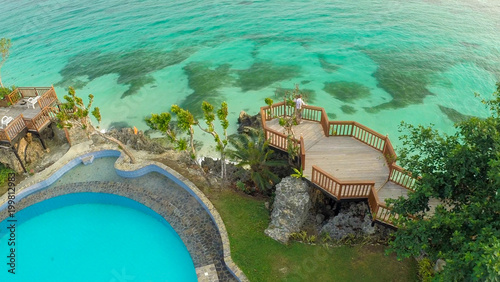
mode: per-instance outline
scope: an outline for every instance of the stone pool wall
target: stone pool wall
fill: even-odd
[[[136,164],[127,163],[127,158],[107,143],[100,146],[79,145],[72,147],[64,157],[46,170],[32,178],[27,179],[18,185],[16,193],[18,202],[15,206],[18,210],[46,199],[64,194],[78,192],[99,192],[115,194],[131,198],[147,206],[165,218],[179,235],[191,254],[195,267],[201,267],[213,264],[221,281],[248,281],[244,274],[231,259],[229,241],[223,221],[215,208],[205,195],[190,181],[175,171],[164,165],[148,158],[156,157],[143,152],[139,152]],[[151,172],[157,172],[164,175],[186,190],[191,196],[174,202],[165,194],[159,195],[157,190],[153,193],[144,187],[137,187],[123,183],[97,182],[71,184],[44,189],[91,154],[96,158],[114,156],[118,158],[114,166],[120,176],[128,178],[141,176]],[[7,199],[5,194],[0,200],[0,221],[7,217],[6,203]],[[205,213],[209,216],[196,218],[191,216],[197,213]]]

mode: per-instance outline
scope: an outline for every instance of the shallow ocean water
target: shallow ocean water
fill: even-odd
[[[415,124],[433,124],[445,132],[452,133],[454,121],[462,115],[486,116],[487,112],[473,92],[488,96],[493,92],[495,83],[500,77],[500,2],[495,0],[465,0],[401,1],[397,0],[315,1],[164,1],[73,1],[65,0],[29,1],[1,1],[3,9],[19,15],[19,20],[3,22],[0,37],[12,37],[11,55],[2,69],[3,83],[29,87],[54,84],[61,99],[67,86],[75,86],[80,96],[95,94],[95,105],[100,107],[103,118],[102,127],[129,126],[147,129],[144,119],[148,114],[168,111],[173,103],[199,113],[202,100],[218,103],[225,100],[229,104],[231,132],[235,132],[237,116],[242,109],[254,115],[263,104],[264,97],[274,97],[277,88],[293,88],[296,83],[309,92],[307,103],[323,107],[338,120],[355,120],[383,134],[389,134],[394,145],[398,145],[398,125],[402,120]],[[212,150],[206,145],[205,152]]]

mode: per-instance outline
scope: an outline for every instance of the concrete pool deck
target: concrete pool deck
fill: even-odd
[[[20,210],[25,207],[52,197],[64,194],[78,192],[100,192],[111,193],[128,197],[144,204],[165,218],[169,223],[182,203],[171,204],[166,196],[154,195],[144,189],[123,183],[92,183],[92,185],[64,185],[57,189],[45,190],[46,187],[53,183],[69,170],[82,162],[82,159],[92,155],[97,158],[104,157],[117,157],[114,167],[119,176],[127,178],[139,177],[151,172],[157,172],[172,180],[179,186],[185,189],[199,204],[207,212],[216,228],[221,241],[223,263],[235,278],[225,277],[217,277],[222,281],[230,281],[234,280],[249,281],[244,274],[233,261],[231,257],[228,235],[221,217],[207,197],[190,181],[172,169],[160,163],[151,160],[160,156],[141,151],[133,151],[137,162],[133,164],[128,163],[128,157],[116,149],[116,145],[108,144],[94,145],[91,140],[71,147],[65,155],[55,163],[43,171],[32,176],[19,183],[16,189],[16,209]],[[207,266],[213,264],[218,268],[222,267],[215,261],[211,263],[202,257],[192,258],[196,268],[213,269]],[[0,198],[0,220],[6,219],[8,213],[6,208],[7,198],[7,193]],[[198,270],[199,276],[199,281],[216,281],[213,275],[205,271]],[[192,239],[182,238],[185,235],[179,234],[189,249],[203,249],[204,247],[198,243],[188,246],[184,240],[194,241]],[[204,222],[183,223],[187,229],[192,228]],[[178,217],[179,222],[183,222],[182,217]],[[204,252],[195,251],[200,255]]]

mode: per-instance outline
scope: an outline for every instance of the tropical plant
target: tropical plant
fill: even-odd
[[[221,178],[226,179],[226,148],[228,144],[228,140],[227,129],[229,127],[229,123],[227,119],[228,113],[228,107],[226,102],[221,102],[221,108],[216,111],[218,118],[223,129],[223,139],[215,130],[214,122],[215,118],[214,107],[208,102],[204,101],[202,104],[202,108],[204,115],[205,122],[208,128],[204,128],[198,123],[200,129],[212,135],[216,144],[216,151],[220,152],[221,170]]]
[[[5,97],[11,93],[15,90],[16,86],[15,87],[14,85],[9,88],[10,87],[0,87],[0,100],[1,100]]]
[[[176,116],[177,122],[175,125],[171,124],[172,117],[171,113],[152,114],[151,117],[145,119],[147,125],[152,129],[157,130],[167,135],[170,141],[175,144],[175,148],[180,151],[184,150],[190,153],[192,159],[196,159],[196,152],[194,138],[194,127],[197,126],[203,131],[213,136],[216,143],[216,150],[220,152],[221,158],[221,178],[226,178],[226,164],[225,160],[226,154],[226,148],[228,144],[227,128],[229,127],[229,123],[227,119],[228,113],[228,107],[226,102],[222,102],[220,109],[214,112],[214,107],[209,103],[205,101],[201,104],[204,115],[204,120],[207,126],[206,128],[202,126],[192,113],[185,109],[180,108],[178,105],[172,105],[171,110]],[[216,118],[220,121],[223,131],[222,137],[215,129],[214,122]],[[177,137],[176,128],[182,132],[188,134],[189,139]]]
[[[2,185],[8,181],[9,175],[10,174],[15,173],[15,171],[7,167],[0,163],[0,185]]]
[[[170,113],[152,114],[151,117],[145,119],[146,124],[152,129],[157,130],[165,134],[174,145],[176,150],[189,152],[192,159],[196,159],[196,151],[194,141],[194,127],[198,122],[189,111],[181,108],[177,105],[172,105],[171,110],[177,117],[176,128],[171,124],[172,116]],[[182,133],[188,133],[189,139],[178,137],[175,128],[179,129]]]
[[[247,188],[244,182],[240,181],[237,181],[236,183],[236,187],[241,191],[247,194],[249,194],[250,191]]]
[[[295,173],[291,174],[291,177],[298,178],[296,179],[304,178],[303,170],[301,166],[300,170],[295,168],[292,168]]]
[[[11,40],[6,38],[1,38],[0,41],[0,53],[2,57],[1,61],[0,62],[0,70],[9,56],[9,50],[11,46]],[[1,77],[1,73],[0,76],[0,87],[4,88]]]
[[[229,140],[233,148],[228,150],[228,155],[239,162],[237,166],[250,169],[250,178],[258,190],[262,191],[266,191],[269,189],[281,179],[271,171],[269,167],[283,166],[285,162],[277,160],[272,160],[273,151],[269,149],[269,142],[264,137],[261,131],[254,130],[250,130],[250,134],[240,134]]]
[[[393,205],[393,212],[400,215],[396,221],[398,228],[394,238],[390,243],[390,251],[395,252],[399,258],[418,256],[423,250],[432,262],[439,258],[447,262],[443,270],[436,274],[436,279],[447,281],[499,280],[500,274],[499,242],[500,238],[500,82],[492,100],[482,100],[490,110],[491,115],[483,119],[472,117],[455,125],[457,132],[452,135],[442,134],[432,128],[403,124],[402,129],[406,132],[402,137],[404,147],[399,154],[399,161],[411,174],[420,176],[416,181],[414,193],[410,193],[407,199],[401,198],[389,202]],[[430,213],[430,199],[437,199],[440,204]],[[411,218],[404,215],[414,215]]]
[[[95,117],[99,124],[101,120],[101,116],[99,108],[95,106],[92,110],[92,105],[94,97],[91,93],[88,97],[89,101],[87,105],[84,104],[83,99],[77,96],[73,87],[68,87],[68,95],[64,96],[65,103],[59,103],[58,108],[53,110],[56,112],[57,124],[58,127],[64,129],[71,129],[74,125],[81,127],[86,133],[89,138],[93,135],[99,135],[104,138],[115,143],[129,156],[131,163],[135,163],[135,159],[132,154],[122,142],[95,129],[92,125],[89,115],[90,114]]]

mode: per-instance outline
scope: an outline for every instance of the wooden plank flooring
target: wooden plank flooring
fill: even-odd
[[[9,107],[5,107],[0,108],[0,116],[10,116],[14,118],[16,118],[21,114],[23,114],[24,118],[30,119],[35,117],[35,116],[41,112],[40,106],[36,102],[34,110],[31,106],[28,109],[27,105],[21,105],[21,100],[17,103]]]
[[[409,191],[408,190],[393,182],[387,182],[382,188],[378,190],[378,197],[381,203],[385,203],[385,199],[391,198],[394,199],[398,198],[402,196],[406,197]]]
[[[336,136],[326,137],[321,126],[318,122],[306,121],[302,121],[301,124],[293,127],[297,139],[302,135],[305,145],[306,153],[305,168],[304,173],[306,177],[310,177],[312,173],[312,165],[316,165],[328,173],[342,181],[374,181],[377,189],[381,188],[388,178],[389,171],[382,153],[351,137],[346,137]],[[277,119],[266,122],[266,126],[276,131],[283,132],[283,128],[279,124]]]
[[[328,173],[342,181],[374,181],[376,189],[381,188],[388,178],[389,170],[381,153],[374,149],[351,137],[323,137],[311,147],[306,150],[306,163],[305,172],[306,176],[310,176],[312,172],[312,165],[316,165]]]

